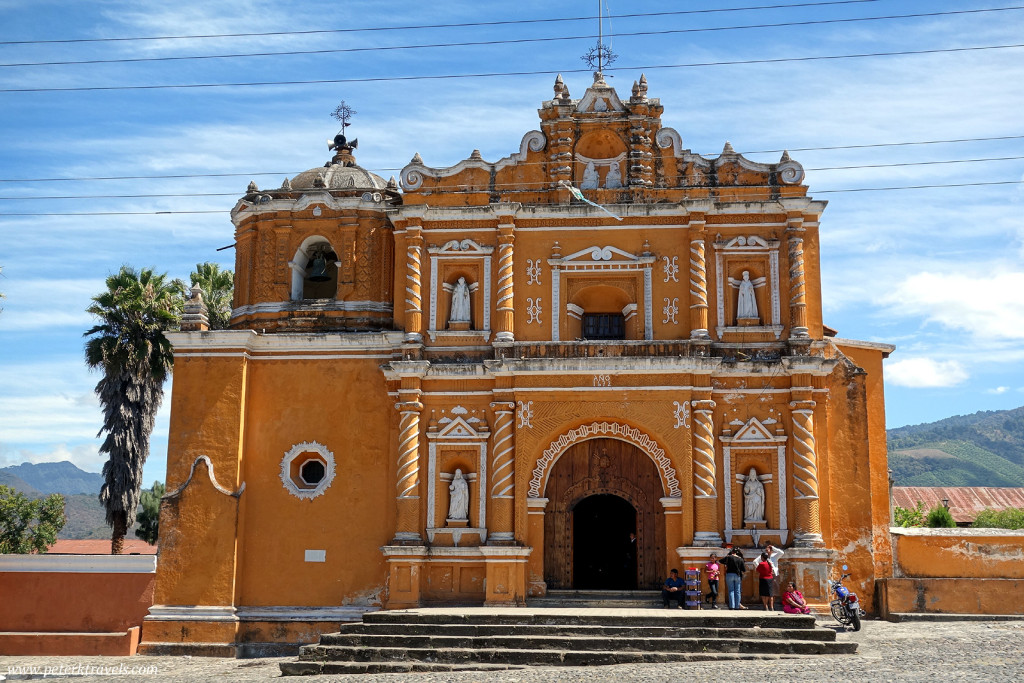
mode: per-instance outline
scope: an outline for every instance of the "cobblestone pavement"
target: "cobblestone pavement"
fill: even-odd
[[[295,681],[351,680],[363,683],[394,682],[406,677],[418,683],[459,682],[580,681],[717,681],[722,680],[839,681],[1013,680],[1024,676],[1024,657],[1020,656],[1024,638],[1024,621],[889,622],[868,620],[860,633],[840,631],[838,639],[859,642],[857,655],[819,656],[796,659],[672,664],[625,665],[587,668],[542,667],[498,672],[431,673],[288,678]],[[0,680],[27,680],[47,678],[91,682],[110,681],[112,676],[124,679],[169,683],[213,679],[228,681],[260,681],[281,676],[277,664],[293,658],[274,658],[242,660],[192,657],[0,657]],[[106,667],[108,674],[85,673],[88,667]],[[834,622],[821,620],[820,625],[834,628]],[[35,667],[34,675],[27,667]]]

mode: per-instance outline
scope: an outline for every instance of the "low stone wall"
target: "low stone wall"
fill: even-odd
[[[3,607],[0,611],[0,654],[70,654],[81,655],[104,654],[134,654],[139,640],[139,631],[152,603],[155,580],[156,557],[151,555],[94,556],[90,555],[0,555],[0,593],[3,597]]]
[[[877,581],[877,595],[881,615],[908,612],[925,612],[959,614],[1024,614],[1024,532],[999,529],[953,529],[891,528],[894,563],[893,576]]]

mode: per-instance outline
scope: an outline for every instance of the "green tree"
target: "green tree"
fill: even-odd
[[[0,553],[10,553],[25,554],[32,552],[43,553],[57,540],[57,535],[66,523],[65,508],[65,498],[59,494],[52,494],[44,498],[30,499],[24,494],[11,487],[0,485]]]
[[[95,296],[87,310],[101,322],[86,332],[85,356],[88,367],[102,370],[103,376],[95,387],[105,416],[99,435],[107,434],[99,450],[109,457],[102,470],[104,481],[99,498],[106,510],[106,523],[112,527],[111,554],[121,554],[127,529],[134,524],[140,500],[141,478],[156,414],[162,401],[164,383],[170,372],[173,361],[171,346],[164,333],[178,324],[181,301],[165,275],[155,274],[152,269],[137,270],[123,265],[119,272],[106,278],[106,291]]]
[[[932,528],[955,528],[957,525],[948,508],[942,505],[937,505],[928,512],[926,519],[926,526]]]
[[[191,285],[186,285],[182,279],[175,279],[173,283],[185,300],[191,296],[191,287],[198,285],[203,296],[203,300],[207,307],[210,324],[210,329],[227,329],[231,315],[233,295],[233,273],[230,269],[222,271],[217,264],[210,262],[196,264],[196,268],[190,275]]]
[[[150,490],[141,492],[140,509],[137,516],[138,526],[135,531],[136,536],[151,544],[156,544],[158,539],[160,501],[166,490],[163,483],[156,481]]]
[[[893,509],[894,525],[900,527],[923,527],[925,522],[924,515],[924,507],[923,502],[917,501],[915,507],[910,509],[897,506]]]
[[[1003,510],[987,509],[979,512],[971,526],[977,528],[1024,529],[1024,508],[1008,508]]]

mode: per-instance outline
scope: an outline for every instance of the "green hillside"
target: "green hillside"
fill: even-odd
[[[983,411],[971,415],[950,417],[933,423],[909,426],[888,430],[889,463],[897,486],[957,486],[1024,487],[1024,407],[1005,411]]]

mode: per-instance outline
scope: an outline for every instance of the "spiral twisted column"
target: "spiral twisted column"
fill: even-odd
[[[422,298],[422,281],[421,268],[423,241],[420,226],[411,226],[408,231],[406,259],[405,312],[405,327],[406,331],[404,339],[407,342],[418,343],[422,341],[423,321]]]
[[[790,289],[790,323],[791,337],[808,337],[806,305],[806,292],[803,241],[801,236],[803,228],[791,228],[786,231],[790,233],[788,241],[789,279]]]
[[[797,546],[806,547],[818,547],[823,545],[820,522],[819,493],[819,484],[817,476],[817,458],[815,449],[814,426],[814,401],[795,401],[790,403],[792,420],[793,450],[794,524],[794,541]]]
[[[503,224],[499,226],[499,259],[498,264],[496,334],[495,340],[499,342],[514,342],[514,300],[513,277],[514,253],[513,245],[514,239],[514,226],[510,224]]]
[[[695,400],[691,402],[693,407],[692,430],[693,489],[695,505],[695,525],[694,544],[700,546],[718,546],[722,543],[719,528],[717,501],[717,477],[714,440],[713,410],[716,404],[711,400]]]
[[[396,409],[400,412],[399,438],[396,483],[397,506],[396,541],[420,541],[420,536],[419,477],[420,414],[424,405],[416,400],[395,404]]]
[[[515,404],[511,402],[495,402],[490,404],[495,415],[494,430],[492,436],[491,483],[490,498],[490,520],[488,532],[488,542],[494,544],[513,541],[514,495],[514,426]]]
[[[708,326],[708,303],[706,257],[706,247],[703,232],[703,221],[691,228],[690,255],[689,261],[690,267],[689,276],[690,292],[691,326],[690,338],[704,340],[709,339]]]

